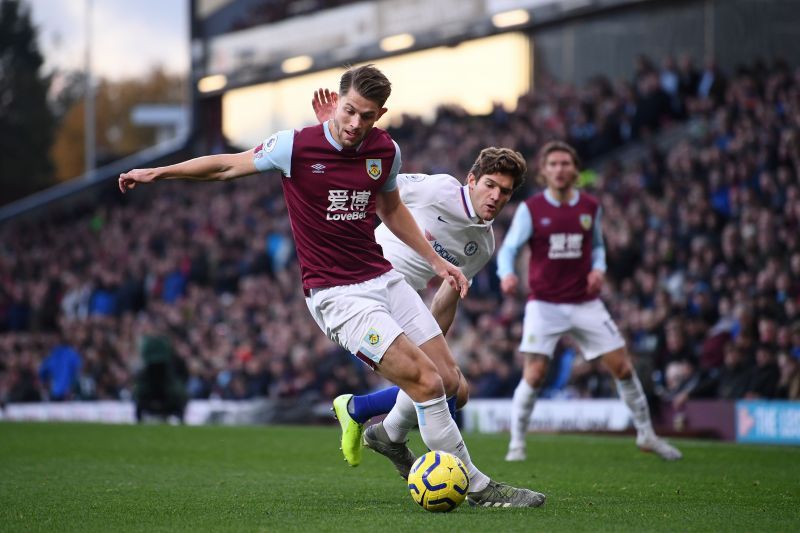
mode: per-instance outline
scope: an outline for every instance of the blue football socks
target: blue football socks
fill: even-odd
[[[348,412],[355,421],[362,424],[371,418],[378,415],[387,414],[395,404],[400,388],[396,386],[389,388],[365,395],[354,395],[351,401],[348,405]]]
[[[348,405],[348,412],[355,422],[362,424],[371,418],[379,415],[388,414],[394,405],[400,388],[395,386],[365,395],[354,395]],[[452,417],[455,418],[456,406],[456,395],[447,399],[448,408]]]

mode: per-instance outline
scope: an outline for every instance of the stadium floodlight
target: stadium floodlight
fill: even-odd
[[[380,48],[385,52],[393,52],[403,50],[412,47],[415,42],[414,36],[408,33],[403,33],[383,38],[380,42]]]
[[[528,11],[521,9],[512,10],[494,14],[491,19],[493,24],[496,28],[506,28],[527,23],[531,19]]]
[[[310,69],[313,64],[313,58],[307,55],[303,55],[286,59],[282,62],[281,67],[282,71],[287,74],[291,74],[301,72]]]
[[[220,74],[206,76],[200,79],[197,84],[198,90],[203,93],[214,92],[223,89],[227,84],[227,80],[226,75]]]

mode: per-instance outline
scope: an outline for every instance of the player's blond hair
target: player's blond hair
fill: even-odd
[[[346,70],[341,77],[339,91],[340,96],[346,95],[351,88],[364,98],[373,102],[377,103],[379,107],[383,107],[391,93],[391,83],[385,75],[372,64],[359,67],[351,67]]]
[[[544,144],[537,154],[537,160],[538,170],[536,180],[540,186],[545,187],[546,185],[546,181],[542,172],[549,155],[555,152],[563,152],[569,154],[577,171],[581,166],[581,162],[576,150],[568,143],[561,141],[551,141]]]
[[[470,171],[477,183],[482,175],[497,174],[502,174],[512,177],[513,181],[513,188],[516,189],[524,184],[527,167],[525,160],[521,153],[515,151],[507,148],[487,147],[481,151]]]

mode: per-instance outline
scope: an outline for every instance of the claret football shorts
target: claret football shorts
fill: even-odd
[[[545,355],[551,358],[560,337],[567,334],[576,342],[586,360],[590,360],[625,346],[625,342],[616,325],[601,300],[596,299],[584,303],[572,304],[553,303],[535,300],[528,301],[525,308],[522,339],[519,348],[519,352]]]
[[[418,346],[441,334],[441,330],[421,298],[397,271],[392,270],[376,278],[364,282],[311,291],[305,301],[313,317],[326,336],[373,367],[380,362],[386,350],[401,333],[405,333],[413,344]]]

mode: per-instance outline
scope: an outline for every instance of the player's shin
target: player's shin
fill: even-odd
[[[616,385],[620,396],[630,410],[634,425],[638,435],[643,436],[654,435],[649,409],[642,385],[635,370],[628,379],[616,379]]]
[[[519,449],[524,450],[525,446],[525,441],[531,415],[534,408],[537,397],[537,392],[523,377],[520,381],[514,392],[512,401],[510,431],[511,429],[511,441],[509,447],[510,450]]]
[[[416,408],[418,421],[421,437],[429,449],[445,451],[457,456],[464,464],[469,474],[471,492],[483,490],[489,482],[489,478],[479,471],[472,462],[469,453],[458,428],[450,413],[445,397],[443,396],[438,398],[424,402],[414,404]]]
[[[415,427],[417,423],[417,415],[413,400],[402,390],[397,394],[394,406],[383,421],[383,426],[390,440],[397,443],[405,442],[409,431]]]
[[[395,405],[397,396],[400,390],[396,385],[370,394],[353,396],[348,409],[353,419],[362,424],[371,418],[383,414],[388,414]]]

